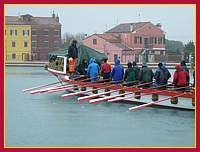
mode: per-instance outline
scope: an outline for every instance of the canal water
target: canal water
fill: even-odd
[[[61,96],[65,92],[48,94],[49,93],[31,95],[31,94],[22,92],[22,90],[32,87],[57,81],[55,77],[43,69],[43,67],[6,67],[5,78],[5,146],[8,147],[60,147],[91,147],[95,146],[100,147],[128,147],[181,147],[195,147],[195,112],[191,111],[185,111],[148,107],[134,111],[127,110],[134,105],[118,103],[102,103],[91,105],[87,101],[80,103],[77,102],[77,97],[72,97],[64,100]]]

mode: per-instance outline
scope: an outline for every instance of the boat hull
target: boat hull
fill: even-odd
[[[100,89],[98,88],[103,88],[109,86],[110,91],[111,90],[122,90],[126,93],[128,93],[128,95],[123,96],[120,100],[116,101],[121,103],[136,104],[145,104],[151,102],[152,102],[152,95],[154,91],[158,96],[158,100],[167,98],[175,96],[183,92],[179,91],[175,91],[163,90],[162,91],[150,89],[146,89],[131,87],[126,87],[119,85],[108,86],[111,84],[101,83],[94,85],[96,86],[90,87],[91,86],[95,84],[91,83],[92,84],[84,88],[87,90],[94,89],[98,90],[98,93],[102,93],[105,92],[105,89]],[[170,100],[168,100],[158,103],[152,105],[152,106],[157,107],[168,108],[184,110],[195,110],[195,106],[193,106],[193,102],[195,97],[195,93],[190,92],[185,94],[180,97],[178,97],[178,103],[176,104],[172,104]],[[58,71],[50,69],[48,69],[49,72],[56,76],[59,80],[60,81],[66,84],[71,84],[80,86],[78,88],[78,89],[72,91],[74,92],[78,92],[82,91],[81,86],[85,83],[80,83],[80,81],[69,81],[70,77],[69,73],[61,73]],[[142,94],[148,94],[150,95],[145,95],[140,98],[141,99],[136,99],[134,96],[135,92],[140,92],[142,96]],[[93,95],[93,92],[89,92],[82,94],[83,95],[88,96]],[[114,91],[116,92],[110,93],[110,97],[111,96],[119,94],[119,91]],[[108,95],[101,95],[103,96],[98,96],[98,98],[108,97],[106,96]],[[91,82],[86,82],[89,83]]]

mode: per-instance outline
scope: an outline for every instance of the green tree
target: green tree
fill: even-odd
[[[165,39],[167,40],[164,42],[166,42],[166,46],[167,54],[170,55],[180,55],[181,53],[182,51],[183,53],[184,47],[184,46],[182,42],[180,41],[169,40]]]
[[[195,53],[195,49],[194,42],[192,41],[188,42],[184,47],[184,53],[185,55],[189,55],[191,53],[193,56]]]
[[[192,58],[195,59],[195,49],[194,42],[192,41],[188,42],[184,47],[184,53],[186,62],[190,61],[189,60],[189,56],[190,54],[194,57]]]

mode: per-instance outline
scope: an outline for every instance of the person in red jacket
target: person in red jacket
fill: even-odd
[[[108,82],[110,77],[111,67],[112,66],[108,63],[108,59],[104,59],[104,62],[101,66],[101,70],[100,70],[102,74],[104,80],[107,79],[106,82]]]
[[[177,64],[175,68],[176,68],[176,71],[174,72],[173,83],[176,87],[184,87],[188,85],[188,83],[189,75],[187,71],[183,70],[179,64]]]

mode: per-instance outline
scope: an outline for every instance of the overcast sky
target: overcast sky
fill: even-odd
[[[6,5],[5,10],[6,16],[18,16],[19,13],[26,14],[30,14],[35,17],[50,17],[53,11],[59,16],[62,27],[62,35],[67,32],[72,34],[83,33],[90,35],[96,33],[101,34],[106,31],[121,23],[145,22],[149,21],[154,24],[158,23],[162,23],[162,28],[166,33],[166,39],[182,41],[185,44],[191,41],[195,41],[194,37],[195,35],[195,5],[113,5],[51,5],[18,5],[14,5]]]

